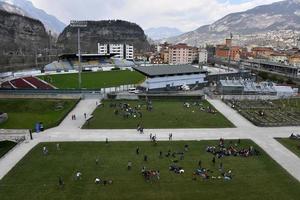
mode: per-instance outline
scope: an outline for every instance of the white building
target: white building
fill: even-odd
[[[208,60],[208,53],[206,49],[200,49],[199,52],[199,64],[206,64]]]
[[[115,56],[113,57],[120,59],[133,60],[134,56],[134,48],[132,45],[122,44],[102,44],[98,43],[98,54],[103,55],[115,54]]]
[[[141,86],[148,90],[175,89],[181,86],[193,86],[197,85],[199,86],[204,85],[208,82],[204,80],[206,79],[207,72],[194,67],[189,65],[184,65],[168,66],[165,65],[161,66],[156,66],[138,67],[134,67],[135,70],[141,73],[147,77],[143,84]]]

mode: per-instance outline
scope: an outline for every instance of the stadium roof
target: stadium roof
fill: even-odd
[[[199,69],[190,65],[174,65],[176,66],[168,65],[162,65],[160,66],[141,66],[133,67],[135,70],[149,77],[175,75],[196,74],[205,73],[206,73],[206,71]]]
[[[114,56],[115,54],[104,55],[96,54],[81,54],[81,58],[110,58]],[[76,59],[78,58],[78,54],[61,54],[63,55],[59,55],[59,59]]]

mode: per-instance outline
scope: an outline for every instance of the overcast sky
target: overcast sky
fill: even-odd
[[[44,10],[50,14],[54,15],[66,24],[68,24],[71,19],[84,20],[122,19],[137,23],[145,29],[155,27],[165,26],[178,28],[183,31],[191,31],[203,25],[211,23],[228,14],[234,12],[243,11],[259,5],[271,3],[280,0],[31,0],[35,6]]]

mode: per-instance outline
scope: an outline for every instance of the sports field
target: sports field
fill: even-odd
[[[287,138],[280,138],[276,140],[278,140],[278,141],[291,151],[295,154],[300,158],[300,140],[291,139]]]
[[[44,128],[48,128],[52,127],[57,126],[60,121],[71,111],[76,104],[78,100],[67,100],[45,99],[0,99],[0,111],[8,114],[8,120],[2,124],[0,124],[0,128],[11,129],[34,129],[36,122],[43,122]]]
[[[138,72],[126,70],[121,71],[96,72],[86,72],[82,73],[82,88],[91,89],[97,89],[104,88],[115,87],[123,85],[136,84],[143,82],[143,80],[146,78]],[[48,82],[56,87],[60,89],[71,89],[78,88],[78,74],[60,74],[56,75],[49,75],[38,77]]]
[[[147,110],[147,102],[142,100],[138,101],[129,101],[107,100],[103,101],[104,106],[96,109],[93,114],[93,118],[85,124],[83,128],[90,129],[135,129],[139,125],[147,129],[152,128],[222,128],[233,127],[235,126],[205,100],[184,100],[162,99],[160,100],[153,100],[151,106],[154,107],[150,110]],[[124,105],[127,104],[129,108],[121,108],[120,104]],[[189,104],[189,107],[185,106],[185,102]]]
[[[14,147],[15,147],[16,143],[15,142],[7,141],[0,141],[0,158],[3,156]]]
[[[127,200],[138,199],[153,200],[160,199],[169,200],[173,199],[236,200],[256,200],[260,199],[269,200],[298,200],[300,195],[300,183],[293,178],[252,142],[243,140],[235,148],[239,150],[253,146],[261,154],[247,157],[235,156],[227,156],[216,160],[215,164],[212,163],[213,154],[206,152],[206,146],[218,145],[218,141],[164,142],[158,142],[157,146],[149,142],[112,142],[107,144],[103,143],[60,143],[60,150],[56,149],[56,143],[40,144],[21,160],[0,183],[0,194],[1,200],[28,200],[79,199],[83,200],[100,199],[118,199]],[[141,171],[143,166],[148,170],[159,171],[160,179],[152,179],[148,181],[142,176]],[[201,168],[209,169],[209,178],[205,179],[198,175],[191,175],[199,168],[198,163],[201,159]],[[169,170],[169,166],[174,165],[184,168],[185,173],[177,174]],[[219,169],[221,161],[223,165],[221,169],[227,174],[230,169],[232,180],[225,180]],[[167,151],[174,152],[185,152],[183,160],[177,155],[167,157]],[[101,184],[94,184],[96,176],[102,180]],[[103,185],[103,180],[112,180],[112,184]],[[43,154],[43,145],[49,150],[48,155]],[[82,174],[81,179],[77,180],[75,176],[78,171]],[[132,162],[132,170],[127,169],[128,160]],[[64,181],[64,186],[59,187],[59,177]],[[137,146],[139,147],[139,155],[135,154]],[[184,150],[184,145],[188,145],[188,152]],[[144,162],[144,155],[148,156],[148,160]],[[162,158],[158,155],[162,151]],[[213,176],[221,178],[212,179]],[[95,159],[99,160],[97,165]]]

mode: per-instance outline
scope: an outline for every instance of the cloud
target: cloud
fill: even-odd
[[[275,2],[280,0],[249,0],[245,2],[244,0],[239,0],[240,4],[235,0],[233,4],[230,0],[147,0],[66,0],[52,1],[48,0],[32,0],[35,6],[44,10],[54,15],[67,24],[73,19],[82,20],[122,19],[137,23],[144,28],[156,27],[163,26],[176,27],[184,31],[194,30],[202,25],[209,24],[232,12],[237,12],[247,10],[259,5]]]

